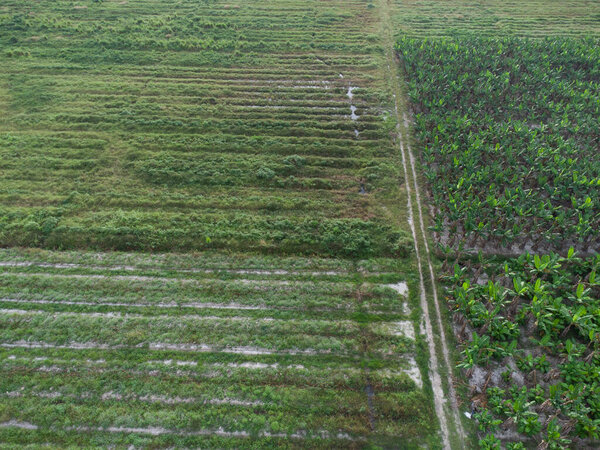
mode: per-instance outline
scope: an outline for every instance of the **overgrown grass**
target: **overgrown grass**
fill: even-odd
[[[439,445],[421,336],[412,246],[407,229],[400,163],[391,135],[395,127],[381,64],[384,51],[373,3],[365,1],[246,1],[204,0],[52,1],[7,2],[0,6],[0,97],[0,247],[0,285],[0,443],[7,445],[197,447],[226,448],[255,447],[310,448]]]
[[[1,187],[0,192],[0,245],[76,249],[188,251],[210,249],[248,250],[279,254],[317,254],[348,257],[405,256],[411,249],[401,221],[390,213],[398,196],[401,178],[394,149],[388,135],[392,122],[380,107],[384,94],[378,64],[381,47],[374,14],[365,2],[298,3],[284,0],[273,3],[180,2],[175,9],[170,2],[53,2],[7,2],[0,13],[0,43],[6,63],[0,72],[2,118],[0,122]],[[359,120],[350,120],[350,104],[356,105]],[[348,87],[355,87],[353,100],[347,97]]]

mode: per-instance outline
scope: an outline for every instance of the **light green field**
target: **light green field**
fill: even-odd
[[[0,245],[164,251],[213,248],[351,256],[400,255],[411,246],[402,231],[403,217],[396,205],[401,199],[399,161],[388,132],[395,126],[381,101],[389,102],[381,76],[382,44],[376,10],[364,2],[230,2],[188,0],[176,4],[165,1],[5,2],[0,10],[2,48],[0,144],[2,171]],[[362,182],[369,195],[359,195]],[[355,107],[356,120],[351,119],[351,106]]]
[[[596,0],[572,1],[540,0],[518,1],[489,0],[481,1],[457,0],[394,0],[395,10],[394,18],[397,25],[398,36],[427,37],[462,36],[472,34],[480,36],[520,36],[536,38],[548,36],[587,37],[600,34],[600,2]]]
[[[369,441],[388,445],[404,445],[429,439],[436,431],[422,377],[424,360],[415,361],[415,352],[424,343],[415,334],[412,322],[416,305],[414,282],[391,259],[353,264],[323,259],[278,259],[237,255],[154,255],[4,251],[0,254],[1,360],[0,376],[1,436],[4,442],[16,444],[51,442],[56,445],[158,445],[235,447],[248,445],[329,447],[334,446],[362,446]],[[409,281],[400,291],[393,288],[400,279]]]

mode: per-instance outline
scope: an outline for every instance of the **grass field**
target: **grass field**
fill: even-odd
[[[395,0],[394,17],[399,35],[406,37],[443,37],[475,34],[479,36],[518,36],[536,38],[547,36],[580,37],[587,37],[600,34],[600,5],[597,0],[571,1],[538,0],[518,1],[487,0],[483,1],[454,0]]]
[[[398,120],[393,101],[391,16],[388,2],[292,1],[126,1],[4,2],[0,8],[0,45],[4,64],[0,70],[0,246],[11,248],[0,253],[0,381],[0,443],[11,444],[255,447],[440,446],[458,437],[443,408],[444,386],[439,375],[432,383],[429,372],[445,376],[441,361],[432,365],[437,325],[426,315],[408,219],[406,179],[395,135]]]
[[[382,48],[376,15],[366,2],[245,2],[241,3],[182,1],[173,9],[172,2],[150,1],[46,2],[5,2],[0,13],[4,64],[0,77],[2,114],[0,141],[2,145],[2,215],[0,243],[4,245],[132,250],[183,250],[212,248],[356,256],[394,255],[407,251],[396,202],[401,196],[397,154],[388,135],[394,121],[387,119],[381,102],[387,100],[381,77]],[[360,195],[361,182],[369,195]]]
[[[395,260],[381,260],[354,264],[320,259],[250,257],[242,255],[203,254],[201,258],[184,255],[159,255],[37,252],[11,250],[2,252],[1,303],[1,419],[7,426],[0,430],[1,440],[18,444],[52,442],[56,445],[175,445],[228,447],[248,444],[249,437],[257,445],[363,446],[367,437],[385,445],[423,439],[436,432],[419,365],[426,369],[425,360],[415,361],[415,352],[424,342],[416,337],[413,323],[416,301],[410,274],[402,274]]]

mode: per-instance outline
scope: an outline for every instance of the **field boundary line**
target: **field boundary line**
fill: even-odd
[[[423,313],[423,320],[430,357],[429,364],[435,410],[439,420],[443,448],[452,449],[449,421],[451,415],[458,436],[464,442],[464,432],[457,407],[456,394],[453,384],[452,375],[452,367],[449,357],[446,339],[436,287],[435,276],[431,260],[422,210],[420,203],[421,199],[413,153],[406,136],[409,132],[407,119],[405,113],[400,114],[400,97],[403,93],[400,87],[402,81],[395,70],[396,64],[393,51],[394,45],[390,7],[389,0],[380,0],[382,28],[387,68],[385,72],[393,94],[397,135],[397,143],[399,147],[405,179],[405,184],[407,199],[408,220],[413,240],[416,255],[419,278],[420,302]],[[448,378],[447,382],[450,400],[451,413],[445,407],[447,397],[444,392],[440,370],[441,365],[438,358],[427,296],[424,272],[429,272],[432,288],[432,298],[434,306],[435,317],[439,330],[443,359],[448,372]],[[413,205],[413,194],[417,204],[416,213]],[[419,234],[415,222],[416,215],[419,223]],[[423,247],[419,243],[419,239],[423,239]]]

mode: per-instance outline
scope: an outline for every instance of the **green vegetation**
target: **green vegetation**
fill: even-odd
[[[341,257],[402,256],[410,249],[396,205],[401,180],[396,151],[388,135],[391,120],[386,121],[379,104],[384,94],[380,71],[381,45],[376,17],[365,2],[266,2],[182,1],[175,7],[169,1],[44,1],[34,2],[7,1],[0,10],[0,45],[5,63],[0,70],[0,245],[72,249],[188,251],[206,249],[229,249],[295,254],[321,254]],[[357,120],[351,120],[351,105],[356,106]],[[362,182],[369,195],[359,194]]]
[[[565,258],[552,253],[541,257],[526,255],[505,262],[455,265],[455,274],[448,278],[453,287],[449,296],[452,307],[465,320],[461,334],[466,338],[466,329],[471,330],[473,336],[464,342],[463,360],[459,365],[466,369],[484,367],[490,370],[490,382],[485,392],[485,399],[479,398],[481,413],[502,419],[495,422],[478,420],[481,432],[495,433],[502,422],[511,419],[518,432],[541,439],[553,449],[570,443],[583,447],[588,439],[596,443],[600,438],[600,414],[598,377],[600,373],[600,328],[598,302],[600,295],[600,284],[595,277],[600,265],[600,254],[593,258],[579,259],[572,250]],[[478,280],[473,272],[483,270],[490,279],[487,283],[471,285],[469,280]]]
[[[598,254],[600,238],[600,166],[597,154],[600,138],[598,133],[600,56],[597,39],[542,39],[465,37],[428,40],[401,38],[396,47],[409,79],[408,92],[414,113],[415,137],[420,146],[424,172],[436,212],[432,228],[443,263],[449,305],[461,351],[459,366],[466,376],[474,421],[478,426],[480,448],[518,448],[540,445],[544,448],[596,446],[600,439],[599,385],[600,359],[599,285],[596,279],[600,258]]]
[[[430,418],[433,411],[413,354],[422,344],[413,327],[415,296],[404,297],[389,286],[412,276],[402,272],[397,260],[360,261],[352,264],[324,259],[283,258],[278,271],[271,265],[277,258],[242,255],[151,255],[9,250],[0,252],[0,363],[0,422],[14,425],[0,428],[0,439],[15,444],[52,442],[56,445],[205,445],[236,448],[253,438],[257,445],[362,446],[367,440],[384,445],[401,442],[408,446],[435,435],[436,429]]]
[[[385,68],[393,47],[382,36],[382,4],[363,1],[102,0],[7,1],[0,4],[0,239],[0,431],[0,446],[112,447],[291,448],[440,447],[440,425],[435,418],[427,342],[421,334],[417,271],[408,224],[401,161],[393,135],[397,124]]]
[[[445,244],[456,249],[459,242],[470,247],[521,244],[536,252],[549,247],[566,251],[571,243],[588,253],[600,249],[598,234],[600,227],[600,159],[595,158],[600,142],[598,119],[600,112],[600,49],[598,41],[552,40],[530,41],[519,39],[438,39],[424,46],[420,40],[403,39],[397,44],[407,71],[412,74],[408,92],[415,114],[416,137],[421,144],[424,169],[438,213],[434,230]]]
[[[547,36],[586,37],[600,34],[600,3],[596,0],[569,0],[565,1],[545,0],[512,1],[500,0],[487,0],[483,2],[471,0],[396,0],[395,17],[400,37],[439,37],[476,35],[481,36],[517,36],[537,38]]]
[[[600,438],[599,317],[600,143],[600,1],[526,2],[319,0],[177,0],[5,0],[0,7],[0,276],[0,446],[10,446],[276,448],[434,448],[470,445],[462,430],[463,413],[471,406],[470,428],[482,448],[597,446]],[[470,401],[458,410],[448,344],[436,291],[434,268],[438,262],[458,345],[458,366],[468,382],[458,383]],[[419,186],[421,174],[432,203],[430,224]],[[425,225],[431,225],[440,262],[431,258]],[[408,86],[398,85],[397,69],[407,74]],[[401,65],[394,66],[393,40]]]

